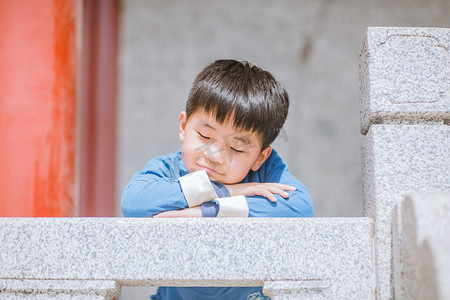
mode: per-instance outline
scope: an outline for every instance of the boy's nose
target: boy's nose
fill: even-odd
[[[204,156],[211,162],[215,164],[223,164],[224,162],[223,153],[223,149],[220,149],[212,147],[207,147],[204,152]]]

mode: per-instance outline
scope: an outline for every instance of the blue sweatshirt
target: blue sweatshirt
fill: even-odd
[[[181,158],[181,151],[152,159],[145,166],[143,170],[134,174],[123,193],[121,203],[123,213],[125,217],[151,217],[161,212],[186,208],[201,205],[203,217],[313,217],[314,213],[313,205],[308,189],[289,172],[287,166],[273,149],[271,154],[258,171],[250,171],[240,183],[257,182],[266,182],[287,184],[295,187],[297,191],[288,191],[290,197],[284,198],[276,194],[277,202],[272,202],[262,196],[239,196],[229,197],[229,193],[223,185],[217,182],[211,182],[204,170],[189,174]],[[161,287],[152,299],[164,300],[169,299],[195,300],[248,299],[258,300],[269,299],[262,295],[262,287]]]

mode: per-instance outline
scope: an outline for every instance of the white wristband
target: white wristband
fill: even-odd
[[[191,173],[179,178],[179,181],[185,197],[189,207],[193,207],[212,200],[218,197],[210,180],[205,170],[204,170]]]

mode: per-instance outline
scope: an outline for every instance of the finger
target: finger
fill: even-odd
[[[283,197],[283,198],[287,198],[289,197],[289,193],[282,189],[280,189],[276,187],[273,187],[268,190],[273,194],[277,194]]]
[[[295,191],[297,189],[294,187],[289,185],[281,184],[277,186],[283,190]]]
[[[283,191],[279,193],[276,194],[278,194],[284,198],[288,198],[289,197],[289,193],[288,193],[284,191]]]
[[[289,187],[285,190],[296,191],[297,189],[297,188],[293,186],[287,186]]]
[[[295,191],[296,189],[297,188],[290,185],[283,184],[277,183],[269,183],[266,185],[272,186],[270,187],[274,187],[284,190]]]
[[[266,189],[262,191],[261,195],[265,197],[270,201],[272,202],[276,202],[277,200],[273,193]]]

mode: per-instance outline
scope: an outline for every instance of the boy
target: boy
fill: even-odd
[[[293,175],[288,172],[287,167],[270,145],[278,135],[287,117],[289,104],[288,94],[270,73],[248,63],[231,60],[218,60],[205,68],[196,78],[188,98],[185,111],[181,112],[179,120],[179,137],[182,144],[181,151],[150,160],[141,172],[135,174],[125,189],[122,198],[122,211],[126,217],[313,217],[313,206],[308,190]],[[164,287],[159,289],[155,299],[268,299],[262,293],[262,287],[248,287],[220,288],[214,287],[170,288]]]

